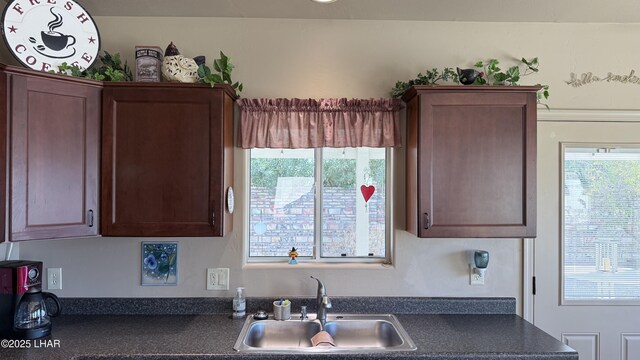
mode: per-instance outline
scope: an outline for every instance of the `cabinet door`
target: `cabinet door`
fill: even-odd
[[[103,235],[114,236],[219,236],[223,234],[223,202],[224,151],[222,115],[223,108],[222,95],[208,88],[154,87],[133,86],[105,88],[104,93],[103,150],[103,184],[102,188],[103,214]]]
[[[11,183],[11,223],[10,228],[11,240],[21,240],[89,236],[98,234],[99,139],[101,108],[101,90],[99,86],[30,76],[12,75],[10,92],[11,152],[10,161]]]
[[[424,237],[535,237],[535,199],[536,105],[535,92],[483,92],[425,94],[420,96],[420,108],[418,162],[419,235]]]

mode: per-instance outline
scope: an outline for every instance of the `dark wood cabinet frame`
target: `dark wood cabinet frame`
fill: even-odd
[[[2,121],[0,136],[3,142],[0,158],[2,164],[1,191],[5,206],[1,207],[4,238],[13,241],[74,237],[94,236],[99,234],[99,160],[101,96],[101,84],[97,82],[11,67],[0,66],[0,79],[3,101],[0,110]],[[4,224],[4,218],[9,219],[9,224]]]
[[[408,231],[420,237],[447,238],[527,238],[536,236],[536,147],[537,87],[451,86],[415,86],[402,97],[407,103],[406,196],[407,212],[406,227]]]
[[[106,83],[104,88],[102,166],[102,214],[103,236],[222,236],[232,230],[232,219],[226,208],[226,191],[233,182],[233,110],[235,95],[228,87],[213,88],[195,84]]]
[[[7,241],[95,236],[101,234],[107,236],[222,236],[232,231],[232,217],[226,209],[226,191],[233,183],[233,124],[235,93],[228,85],[175,84],[171,83],[106,83],[36,71],[0,64],[0,95],[5,101],[0,102],[0,196],[0,230]],[[137,193],[119,193],[116,179],[121,179],[122,188],[145,190]],[[118,159],[113,145],[121,141],[123,151]],[[145,176],[135,176],[136,171],[143,171]],[[133,176],[126,177],[126,171],[133,171]]]

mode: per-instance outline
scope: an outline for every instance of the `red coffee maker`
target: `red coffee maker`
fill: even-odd
[[[0,339],[34,339],[51,335],[51,324],[50,317],[56,316],[60,313],[61,307],[58,299],[54,294],[42,292],[42,262],[22,260],[0,261]],[[47,304],[48,299],[52,300],[48,304],[55,304],[54,312],[49,310]]]

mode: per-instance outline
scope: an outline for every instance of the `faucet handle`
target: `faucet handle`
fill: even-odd
[[[301,306],[301,317],[300,315],[301,320],[303,320],[308,319],[307,310],[307,306]]]

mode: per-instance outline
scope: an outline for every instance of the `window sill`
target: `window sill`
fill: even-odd
[[[332,263],[322,262],[303,262],[293,265],[284,262],[262,263],[253,262],[243,264],[242,269],[247,270],[258,269],[262,270],[267,269],[289,269],[293,270],[298,269],[322,269],[326,270],[341,269],[366,270],[390,270],[395,269],[395,265],[391,264],[373,263],[352,263],[336,262]]]

